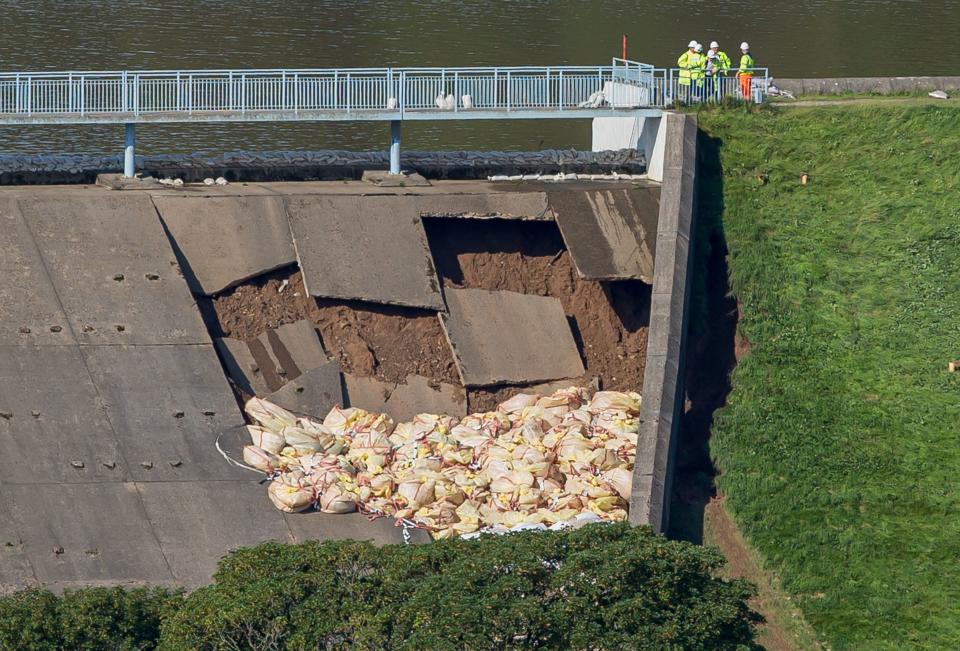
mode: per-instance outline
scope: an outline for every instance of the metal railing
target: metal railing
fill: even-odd
[[[352,114],[368,112],[390,112],[401,118],[406,112],[517,111],[533,110],[557,112],[586,108],[638,106],[651,106],[655,72],[651,65],[615,58],[610,66],[307,69],[297,70],[230,70],[0,73],[0,116],[62,116],[117,115],[125,118],[155,114],[181,114],[279,112],[322,112]],[[643,91],[627,93],[611,102],[597,93],[610,94],[611,81]]]
[[[748,84],[745,84],[737,74],[736,68],[731,69],[728,74],[709,76],[699,71],[688,71],[690,75],[681,75],[682,70],[678,68],[659,70],[655,76],[656,81],[655,98],[664,106],[676,103],[692,104],[715,103],[729,98],[761,103],[766,100],[769,81],[769,72],[767,68],[754,68]]]

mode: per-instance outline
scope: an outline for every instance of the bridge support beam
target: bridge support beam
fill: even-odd
[[[135,131],[135,124],[131,123],[126,123],[125,128],[124,170],[124,176],[130,178],[135,177],[135,142],[136,138]]]
[[[397,175],[401,174],[400,159],[401,127],[401,121],[397,120],[391,120],[391,127],[390,165],[390,174]]]

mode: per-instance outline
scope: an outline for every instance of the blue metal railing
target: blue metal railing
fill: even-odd
[[[198,115],[213,112],[249,113],[256,112],[331,112],[342,113],[430,111],[435,112],[540,110],[560,112],[581,108],[651,106],[651,93],[656,84],[652,65],[615,58],[610,66],[301,69],[264,70],[95,71],[0,73],[0,115],[55,116],[178,114]],[[646,91],[640,93],[633,91],[611,101],[596,102],[597,92],[610,91],[611,81]]]

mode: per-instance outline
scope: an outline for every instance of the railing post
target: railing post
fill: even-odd
[[[121,73],[122,95],[122,112],[128,112],[128,93],[127,74],[125,71]]]
[[[182,110],[183,106],[182,98],[183,92],[182,93],[181,73],[177,70],[176,77],[176,84],[177,102],[176,106],[178,111]]]
[[[405,91],[406,85],[406,73],[403,71],[401,71],[400,76],[400,85],[398,95],[398,100],[401,118],[402,119],[405,115],[405,99],[406,95]]]
[[[134,77],[133,110],[135,115],[139,115],[139,111],[140,87],[140,75],[136,73]]]
[[[300,92],[299,73],[294,73],[294,110],[295,114],[299,112],[300,98]]]
[[[229,90],[228,94],[229,110],[232,111],[235,109],[236,102],[235,101],[235,90],[233,76],[233,71],[228,72],[228,84]]]
[[[402,124],[400,120],[392,120],[391,125],[390,167],[390,175],[397,175],[401,174],[400,161],[401,129]]]
[[[287,83],[286,72],[283,70],[281,78],[281,110],[287,110]]]
[[[241,78],[240,99],[240,109],[242,114],[245,113],[247,101],[246,95],[247,93],[247,89],[246,74],[242,74]]]
[[[188,105],[188,113],[192,114],[193,106],[193,96],[192,92],[193,86],[193,76],[191,73],[188,77],[187,97]]]
[[[124,162],[124,176],[130,178],[135,176],[135,123],[125,123],[125,139]]]
[[[80,112],[81,116],[85,115],[85,76],[80,76]]]
[[[559,100],[558,98],[559,106],[559,110],[562,112],[564,109],[564,95],[563,74],[563,70],[560,70],[559,75],[559,88],[558,92]]]
[[[509,113],[510,109],[511,111],[512,99],[511,71],[508,70],[506,76],[506,87],[507,94],[506,105],[506,109]]]
[[[27,111],[28,115],[32,115],[33,110],[32,101],[32,76],[27,76]]]
[[[352,91],[351,82],[351,77],[349,72],[347,72],[346,79],[346,112],[350,114],[351,108]]]
[[[454,75],[455,76],[454,83],[454,112],[458,112],[458,108],[460,101],[461,93],[460,95],[459,78],[459,72],[455,72]]]
[[[68,94],[68,112],[74,112],[74,95],[73,78],[73,74],[71,71],[68,75],[67,96]]]

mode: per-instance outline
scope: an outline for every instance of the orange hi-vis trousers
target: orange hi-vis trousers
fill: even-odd
[[[752,96],[751,92],[752,78],[753,74],[740,74],[739,77],[741,92],[745,100],[750,101]]]

